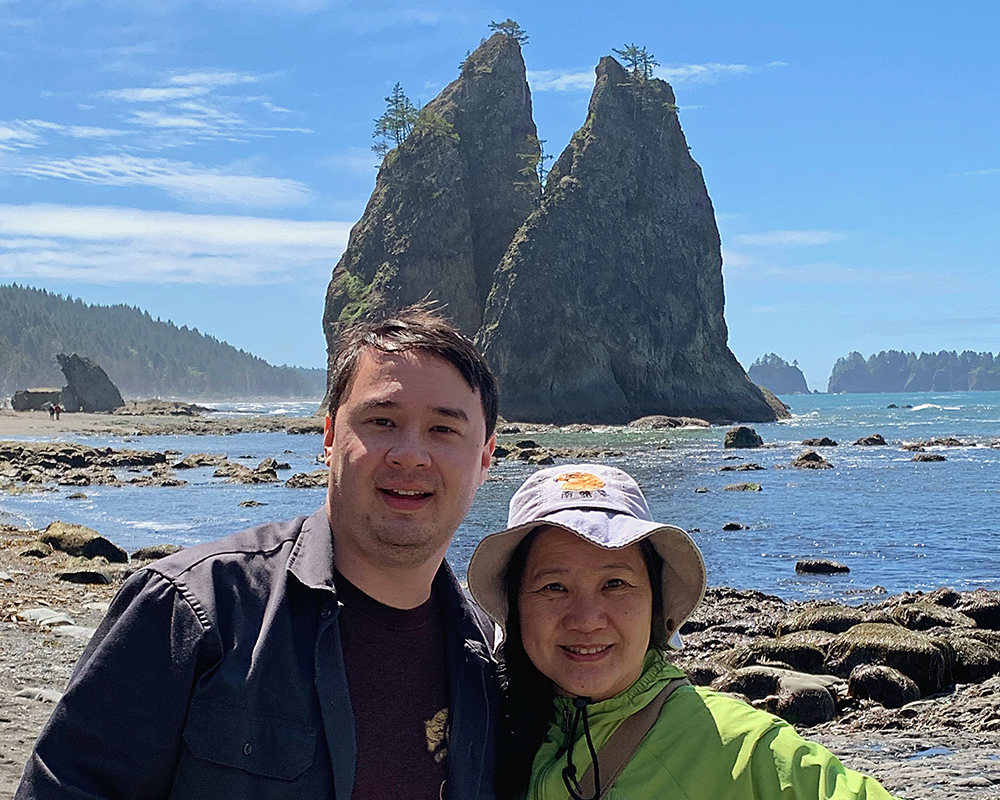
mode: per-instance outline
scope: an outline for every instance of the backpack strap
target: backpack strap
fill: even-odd
[[[651,702],[622,722],[605,743],[598,754],[602,777],[606,775],[605,784],[597,794],[594,784],[594,767],[593,763],[588,767],[579,783],[582,794],[602,800],[617,780],[638,749],[641,743],[655,723],[663,706],[674,691],[681,686],[691,684],[687,678],[678,678],[669,682],[656,696]]]

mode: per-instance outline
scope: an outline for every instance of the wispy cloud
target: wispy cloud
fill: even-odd
[[[593,69],[583,70],[557,70],[527,71],[527,80],[533,92],[589,91],[593,88],[595,81],[595,74]]]
[[[975,170],[956,173],[957,176],[988,176],[1000,174],[1000,168],[987,168],[985,169]]]
[[[345,248],[352,223],[336,221],[300,221],[240,216],[198,215],[103,207],[76,207],[57,205],[0,205],[0,279],[54,279],[96,283],[196,283],[222,285],[251,285],[286,282],[305,270],[329,270]]]
[[[847,238],[846,234],[836,232],[819,230],[778,230],[753,234],[741,234],[734,237],[734,241],[740,244],[758,246],[793,247],[821,245],[843,240]]]
[[[108,186],[146,186],[164,191],[175,197],[192,202],[241,204],[258,207],[274,207],[300,204],[309,199],[309,190],[302,184],[291,179],[234,173],[219,169],[209,169],[186,162],[121,155],[95,156],[66,159],[49,159],[13,168],[14,173],[37,178],[55,178]]]
[[[327,165],[335,172],[347,173],[364,177],[373,177],[380,161],[370,148],[353,147],[331,154],[326,160]]]
[[[656,77],[676,85],[699,83],[716,83],[722,80],[778,67],[787,66],[785,62],[769,62],[764,68],[743,64],[732,64],[713,62],[701,64],[686,64],[662,66],[655,69],[654,73]],[[556,69],[536,71],[528,71],[527,76],[529,84],[533,92],[559,92],[588,91],[592,89],[595,81],[593,68],[584,70],[576,69]]]
[[[672,66],[661,66],[655,70],[655,76],[676,85],[687,83],[715,83],[725,78],[742,75],[755,71],[753,67],[743,64],[729,64],[712,62],[704,64],[688,64]]]

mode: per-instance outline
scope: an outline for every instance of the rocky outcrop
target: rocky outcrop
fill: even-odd
[[[44,410],[60,401],[60,389],[38,388],[19,390],[11,397],[11,406],[14,411]]]
[[[113,411],[117,408],[124,406],[124,402],[119,391],[101,367],[89,359],[74,353],[70,355],[58,354],[56,358],[67,380],[67,386],[63,389],[61,401],[65,411],[83,411],[88,413]]]
[[[460,77],[424,107],[411,135],[397,148],[388,153],[380,169],[375,188],[362,219],[353,227],[346,251],[334,271],[328,290],[323,323],[331,353],[340,330],[353,322],[410,304],[429,296],[447,305],[446,312],[470,337],[477,331],[496,267],[524,218],[537,206],[540,188],[534,168],[540,149],[531,113],[531,101],[520,47],[513,38],[496,33],[465,60]]]
[[[518,231],[497,271],[478,340],[502,382],[501,413],[508,419],[531,422],[623,423],[647,415],[693,416],[716,422],[727,420],[766,421],[779,415],[747,376],[727,347],[720,245],[712,207],[700,169],[690,155],[678,121],[673,91],[663,80],[635,78],[610,57],[600,61],[587,120],[549,172],[541,205]]]
[[[796,363],[790,364],[775,354],[771,353],[754,362],[748,370],[748,376],[754,383],[766,388],[775,394],[808,394],[809,390],[804,375]]]

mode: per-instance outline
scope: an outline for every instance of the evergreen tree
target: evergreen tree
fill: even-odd
[[[613,52],[621,57],[626,67],[631,70],[634,77],[646,80],[652,78],[654,69],[660,63],[643,47],[639,47],[633,43],[625,46],[621,49],[612,48]]]
[[[528,43],[529,38],[525,31],[512,19],[509,18],[501,22],[491,21],[489,27],[491,31],[498,32],[518,42],[522,47]]]
[[[385,98],[386,110],[380,117],[374,120],[376,126],[372,136],[378,141],[371,147],[379,156],[384,157],[389,150],[400,145],[412,131],[420,112],[404,93],[401,83],[397,82],[390,95]]]

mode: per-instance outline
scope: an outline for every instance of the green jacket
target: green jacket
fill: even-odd
[[[887,800],[893,797],[872,778],[847,769],[828,749],[802,738],[788,722],[733,698],[702,687],[682,686],[669,697],[655,724],[607,797],[634,800]],[[666,662],[662,653],[651,651],[646,656],[643,673],[626,692],[587,707],[593,742],[598,751],[621,721],[651,701],[666,683],[684,673]],[[568,698],[556,697],[556,718],[534,760],[528,797],[534,800],[565,800],[569,796],[561,775],[567,761],[565,753],[556,760],[556,751],[562,744],[574,710]],[[592,763],[580,724],[572,756],[579,777]]]

